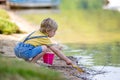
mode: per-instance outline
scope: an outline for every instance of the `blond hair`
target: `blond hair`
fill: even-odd
[[[45,19],[41,22],[40,29],[41,32],[46,33],[46,31],[57,30],[58,25],[57,24],[54,20],[50,18],[47,18]]]

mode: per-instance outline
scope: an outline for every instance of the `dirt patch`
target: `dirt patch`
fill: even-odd
[[[64,61],[57,57],[56,57],[54,61],[54,64],[51,66],[47,66],[51,69],[53,69],[58,71],[64,75],[65,75],[65,77],[69,80],[83,80],[79,77],[78,77],[81,73],[76,69],[71,66],[67,65],[66,64]],[[67,57],[70,59],[75,63],[77,62],[75,62],[76,60],[77,59],[71,56]]]

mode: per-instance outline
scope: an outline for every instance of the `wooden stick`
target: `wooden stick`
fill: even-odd
[[[76,68],[79,72],[84,72],[84,70],[83,70],[79,67],[76,65],[72,64],[72,67]]]

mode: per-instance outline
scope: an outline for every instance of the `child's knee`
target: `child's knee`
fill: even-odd
[[[42,46],[42,52],[47,52],[47,48],[48,50],[47,46]]]

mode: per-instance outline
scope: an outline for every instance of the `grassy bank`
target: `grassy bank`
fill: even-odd
[[[59,73],[53,70],[47,69],[49,68],[41,67],[37,67],[31,63],[28,63],[24,61],[16,60],[18,59],[13,59],[9,58],[9,60],[7,57],[7,59],[4,57],[0,56],[0,65],[1,63],[0,68],[0,80],[65,80]]]

